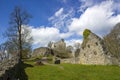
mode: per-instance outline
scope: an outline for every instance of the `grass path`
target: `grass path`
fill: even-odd
[[[103,66],[97,65],[99,66],[92,65],[88,65],[72,64],[59,64],[61,65],[47,64],[42,66],[38,66],[34,65],[34,62],[24,62],[26,63],[33,66],[34,67],[27,67],[25,70],[25,71],[27,74],[29,80],[120,80],[120,67],[118,66]]]

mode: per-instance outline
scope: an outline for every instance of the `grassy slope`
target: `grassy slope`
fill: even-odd
[[[36,66],[32,63],[34,62],[27,62],[25,63],[33,65],[33,67],[27,67],[25,70],[26,74],[27,72],[28,78],[30,80],[120,80],[120,67],[116,66],[102,66],[88,65],[72,64],[63,64],[57,65],[53,66],[55,65],[50,65]]]

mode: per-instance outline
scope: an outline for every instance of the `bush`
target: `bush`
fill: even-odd
[[[85,29],[83,33],[84,40],[85,38],[86,40],[89,35],[91,31],[89,29]]]
[[[83,36],[84,40],[82,44],[82,48],[84,48],[85,47],[88,40],[88,36],[90,35],[91,31],[89,29],[85,29],[83,33]]]

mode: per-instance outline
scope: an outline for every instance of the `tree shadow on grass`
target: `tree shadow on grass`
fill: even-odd
[[[28,80],[28,77],[25,71],[25,68],[30,67],[34,67],[32,65],[24,63],[25,62],[20,62],[22,63],[18,64],[17,72],[16,77],[20,80]]]

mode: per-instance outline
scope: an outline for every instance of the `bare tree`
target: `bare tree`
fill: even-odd
[[[0,56],[1,60],[5,59],[7,57],[5,53],[5,51],[7,47],[6,48],[7,44],[6,43],[2,43],[1,45],[0,43]]]
[[[31,19],[31,15],[28,14],[26,10],[23,10],[19,7],[15,7],[15,8],[11,14],[10,15],[10,26],[7,31],[6,34],[8,38],[8,39],[11,43],[15,42],[14,43],[17,47],[18,53],[21,60],[22,58],[23,45],[25,41],[23,40],[25,40],[27,35],[25,35],[26,33],[25,34],[26,31],[23,32],[23,27],[21,26],[26,25],[27,25],[27,22],[28,24],[30,17]]]
[[[29,27],[25,25],[25,26],[22,27],[22,49],[23,47],[22,53],[22,57],[25,58],[27,57],[28,53],[30,53],[32,52],[32,46],[31,46],[33,39],[31,35],[30,36],[31,32],[31,28],[30,30]],[[31,54],[28,55],[30,56]]]

